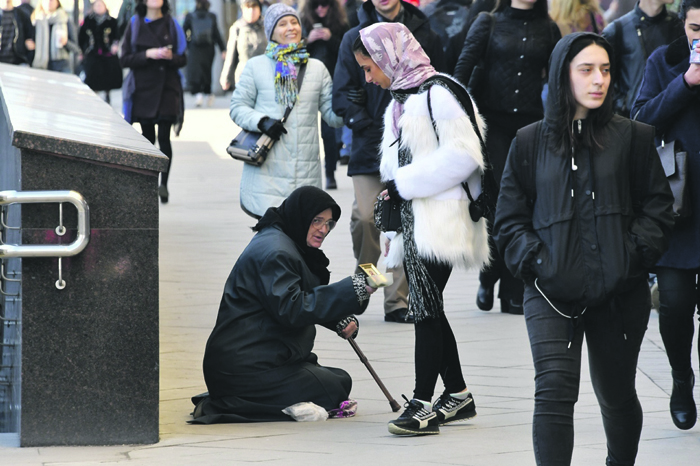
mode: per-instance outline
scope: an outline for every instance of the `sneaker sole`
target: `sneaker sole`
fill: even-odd
[[[475,410],[470,412],[469,412],[463,417],[454,417],[449,419],[449,420],[441,422],[438,424],[441,426],[453,423],[464,421],[471,419],[472,419],[477,416],[477,414]]]
[[[438,426],[430,426],[425,429],[417,430],[413,430],[400,427],[390,423],[388,425],[388,429],[391,434],[402,436],[432,435],[440,433]]]

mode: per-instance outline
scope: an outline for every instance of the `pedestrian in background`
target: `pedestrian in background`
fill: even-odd
[[[0,63],[13,64],[17,64],[30,63],[30,55],[31,51],[34,47],[33,34],[33,28],[30,17],[20,7],[14,8],[12,0],[1,0],[0,23]]]
[[[215,46],[219,47],[223,59],[226,53],[226,45],[222,38],[218,27],[216,15],[208,11],[211,3],[207,0],[196,0],[195,12],[187,14],[183,23],[183,27],[187,40],[188,54],[187,77],[187,84],[192,95],[196,96],[196,106],[200,108],[206,94],[209,107],[213,104],[214,97],[211,90],[212,78],[212,69],[215,53]]]
[[[300,4],[300,16],[303,33],[306,38],[307,50],[312,58],[315,58],[323,62],[333,79],[339,50],[343,35],[349,29],[344,9],[340,4],[340,0],[302,0]],[[337,189],[337,183],[335,179],[335,171],[340,155],[340,149],[336,135],[336,130],[322,121],[321,126],[321,134],[323,141],[325,160],[326,189]]]
[[[267,45],[264,29],[264,22],[261,12],[261,3],[257,0],[242,0],[241,5],[241,17],[230,27],[226,51],[227,51],[220,77],[220,83],[223,91],[234,90],[236,83],[240,77],[247,62],[250,58],[263,54]]]
[[[170,15],[170,5],[168,0],[138,0],[135,7],[136,12],[127,25],[122,45],[120,62],[122,67],[131,69],[123,85],[124,118],[130,123],[139,121],[143,136],[155,145],[157,128],[158,147],[170,160],[168,170],[162,173],[158,193],[162,203],[167,203],[169,199],[169,192],[167,188],[168,178],[172,165],[171,128],[181,115],[182,109],[183,89],[179,69],[187,64],[185,35],[179,25]]]
[[[574,443],[574,409],[580,390],[582,346],[585,336],[592,385],[600,407],[608,451],[606,466],[634,465],[644,418],[635,387],[639,351],[648,325],[651,305],[646,275],[666,249],[673,224],[673,198],[653,142],[653,129],[613,114],[610,87],[613,68],[611,46],[596,33],[573,33],[563,38],[552,53],[545,120],[519,130],[511,146],[503,176],[493,231],[497,245],[511,272],[525,283],[524,313],[535,370],[535,400],[532,435],[537,465],[571,465]]]
[[[541,97],[551,52],[561,36],[557,25],[549,18],[546,0],[501,0],[495,13],[481,13],[470,28],[453,76],[464,85],[469,87],[488,125],[487,143],[489,162],[492,167],[495,180],[499,185],[510,144],[518,129],[542,118],[543,108]],[[513,277],[492,244],[493,258],[491,265],[480,272],[477,305],[481,310],[489,310],[493,308],[495,284],[500,280],[499,291],[502,312],[522,315],[523,283]]]
[[[318,137],[318,112],[331,127],[339,127],[343,120],[333,113],[331,106],[332,78],[321,61],[310,58],[303,41],[301,25],[297,11],[281,2],[268,7],[264,23],[268,44],[265,55],[251,58],[247,63],[231,99],[230,116],[236,125],[249,131],[260,131],[276,141],[262,166],[244,165],[240,185],[240,201],[242,209],[254,218],[260,218],[268,208],[279,205],[296,187],[308,185],[321,188],[321,168]],[[302,86],[298,87],[298,77],[301,67],[305,67]],[[287,108],[293,108],[286,122],[281,121]]]
[[[59,0],[41,0],[32,14],[32,23],[35,29],[35,46],[32,67],[36,68],[71,73],[70,56],[70,50],[67,46],[69,38],[68,24],[69,19]]]
[[[633,10],[611,23],[603,30],[602,34],[613,48],[616,63],[619,67],[614,83],[615,89],[615,95],[614,108],[616,113],[626,117],[630,117],[630,110],[638,94],[644,73],[644,69],[648,58],[658,47],[669,44],[678,38],[684,36],[682,21],[673,13],[667,12],[666,5],[673,3],[673,0],[640,0]]]
[[[110,103],[110,90],[122,88],[122,71],[118,56],[119,43],[117,20],[109,15],[109,12],[103,0],[95,0],[79,31],[78,42],[83,54],[83,60],[84,82],[95,92],[105,91],[105,101]]]
[[[700,301],[698,282],[700,275],[700,134],[698,130],[700,126],[700,63],[690,61],[691,51],[700,55],[700,43],[692,48],[693,40],[700,40],[700,0],[684,0],[679,11],[679,16],[685,27],[685,34],[671,43],[656,50],[647,62],[640,91],[631,111],[635,119],[656,126],[656,145],[675,143],[688,153],[688,174],[686,182],[690,184],[690,202],[692,209],[690,218],[678,219],[671,237],[669,249],[656,265],[659,296],[659,328],[672,371],[673,385],[670,401],[671,417],[677,428],[685,430],[694,427],[697,417],[697,408],[693,396],[693,390],[695,379],[691,359],[695,328],[694,321]],[[700,352],[700,333],[696,349]]]

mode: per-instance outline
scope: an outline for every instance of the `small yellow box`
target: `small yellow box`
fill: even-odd
[[[368,284],[375,288],[384,287],[393,284],[393,274],[389,273],[385,277],[376,267],[376,266],[370,263],[365,264],[360,264],[360,268],[365,272],[368,278]]]

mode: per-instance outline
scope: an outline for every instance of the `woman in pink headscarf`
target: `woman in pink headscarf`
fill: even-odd
[[[384,202],[396,203],[400,209],[401,227],[395,232],[388,232],[387,266],[394,267],[403,263],[409,282],[409,302],[415,317],[415,360],[416,382],[413,399],[408,401],[401,416],[388,424],[389,432],[398,435],[439,434],[439,425],[471,418],[476,415],[473,397],[467,389],[461,370],[456,340],[445,315],[442,294],[454,266],[480,269],[489,259],[486,222],[475,213],[471,199],[479,197],[485,165],[482,139],[485,134],[485,125],[466,90],[450,76],[437,73],[419,44],[408,29],[400,23],[378,23],[362,30],[353,47],[354,56],[365,73],[366,80],[392,92],[393,100],[386,110],[380,171],[387,188],[380,195]],[[431,403],[438,374],[442,378],[445,390],[435,403]]]

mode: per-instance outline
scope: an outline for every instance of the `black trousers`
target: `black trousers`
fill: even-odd
[[[438,376],[442,378],[444,386],[444,393],[454,393],[462,391],[466,386],[462,373],[456,340],[444,312],[439,318],[423,320],[415,323],[415,366],[416,378],[414,394],[414,398],[424,401],[431,401],[434,391]],[[442,294],[452,271],[451,265],[424,261],[428,272]],[[409,280],[409,289],[411,284]]]
[[[634,465],[641,433],[643,417],[635,386],[636,371],[639,352],[648,323],[651,305],[649,290],[646,280],[641,280],[633,289],[601,304],[587,309],[574,328],[573,339],[569,341],[571,326],[570,320],[557,313],[535,288],[529,285],[525,289],[524,312],[535,369],[535,403],[533,423],[533,442],[537,466],[570,466],[574,445],[574,408],[579,392],[583,338],[586,337],[591,380],[601,410],[608,449],[607,466],[629,466]]]
[[[693,321],[697,307],[700,302],[700,291],[698,287],[698,278],[699,270],[690,270],[659,267],[657,273],[660,306],[659,313],[659,323],[660,331],[671,367],[674,371],[685,372],[691,367],[691,356],[694,332],[694,325]],[[700,335],[699,333],[698,349],[700,353]]]
[[[143,136],[153,144],[155,145],[156,139],[156,123],[158,127],[158,132],[157,136],[159,149],[170,159],[168,170],[161,174],[161,185],[167,186],[167,184],[169,173],[172,163],[172,149],[170,137],[172,122],[166,121],[161,121],[157,123],[145,122],[140,122]]]

